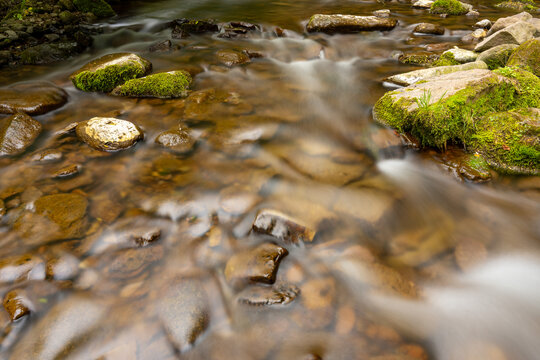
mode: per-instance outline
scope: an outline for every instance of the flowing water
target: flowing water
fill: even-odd
[[[375,125],[371,115],[372,104],[386,91],[382,78],[412,69],[395,61],[396,53],[423,50],[430,44],[457,45],[478,19],[462,17],[439,18],[400,2],[296,0],[159,0],[129,2],[120,17],[103,24],[92,49],[68,61],[53,65],[0,70],[1,84],[33,80],[51,81],[69,92],[69,102],[58,110],[36,117],[46,130],[23,156],[0,159],[0,190],[7,212],[0,220],[0,276],[2,296],[16,290],[31,313],[14,322],[1,310],[0,357],[8,359],[465,359],[536,359],[540,350],[537,339],[540,332],[539,178],[497,176],[484,185],[464,181],[449,163],[460,148],[450,149],[450,155],[403,146],[393,131]],[[197,72],[193,88],[201,102],[191,97],[177,100],[129,99],[77,91],[67,77],[88,61],[111,52],[137,52],[151,61],[155,72],[187,68]],[[73,137],[57,135],[65,126],[97,116],[112,116],[132,121],[145,131],[145,140],[129,150],[113,154],[95,151]],[[229,259],[264,242],[274,242],[289,251],[279,265],[275,285],[251,284],[242,290],[229,284],[224,273]],[[368,15],[381,8],[389,8],[400,23],[394,31],[332,36],[302,32],[306,21],[314,12]],[[166,22],[181,17],[257,23],[262,30],[246,37],[226,39],[210,33],[173,41],[182,48],[166,52],[148,52],[148,46],[171,37]],[[58,236],[58,231],[34,212],[36,199],[56,193],[77,193],[88,200],[88,208],[70,225],[80,236]],[[292,244],[250,231],[260,209],[279,210],[317,232],[313,242]],[[187,124],[198,139],[194,152],[180,156],[154,144],[155,136],[179,123]],[[215,52],[224,49],[247,50],[261,55],[246,65],[228,68],[218,63]],[[413,36],[413,24],[432,21],[448,28],[444,36]],[[491,0],[474,2],[482,17],[494,20],[507,14],[492,7]],[[31,158],[46,149],[63,153],[59,162],[37,163]],[[74,163],[83,169],[74,178],[56,179],[51,174]]]

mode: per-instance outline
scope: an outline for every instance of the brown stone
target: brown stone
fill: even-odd
[[[29,301],[21,290],[12,290],[5,295],[3,301],[3,305],[5,309],[8,313],[12,321],[17,320],[26,315],[30,313],[29,305]]]
[[[17,155],[25,151],[28,147],[32,145],[41,132],[42,128],[41,124],[26,114],[16,114],[7,118],[0,120],[0,156],[8,156]]]
[[[68,95],[64,90],[48,82],[31,82],[12,85],[7,87],[0,88],[0,113],[7,114],[13,114],[19,112],[25,113],[31,115],[40,115],[58,108],[64,105],[67,101]]]
[[[160,134],[155,140],[156,143],[173,151],[174,152],[182,154],[187,153],[193,150],[197,141],[190,131],[186,126],[178,125]]]
[[[245,64],[250,62],[250,57],[243,52],[238,51],[234,50],[221,50],[216,53],[219,62],[229,67],[237,65]]]
[[[232,256],[226,264],[225,275],[227,282],[234,287],[239,288],[251,282],[257,282],[271,284],[275,282],[276,276],[280,262],[288,253],[286,249],[271,243],[264,243],[254,248],[244,251]]]
[[[414,32],[417,33],[427,34],[438,35],[443,35],[445,31],[444,27],[441,26],[437,24],[425,23],[420,23],[415,27]]]
[[[286,305],[294,300],[300,294],[300,289],[294,285],[282,284],[281,285],[272,287],[263,287],[255,286],[247,288],[238,295],[237,299],[239,303],[247,305],[256,306]]]
[[[257,215],[252,227],[252,231],[256,233],[270,235],[284,242],[289,243],[297,244],[301,242],[312,242],[315,236],[316,232],[301,223],[301,222],[275,210],[263,209]]]

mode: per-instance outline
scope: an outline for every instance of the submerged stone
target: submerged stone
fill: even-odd
[[[395,128],[402,132],[408,132],[420,139],[423,145],[440,147],[444,147],[448,141],[456,141],[466,144],[468,150],[480,153],[490,165],[499,171],[524,174],[537,174],[540,166],[540,156],[537,132],[537,111],[525,108],[536,107],[540,104],[540,79],[529,72],[515,68],[503,68],[494,72],[480,69],[465,71],[439,76],[414,85],[386,93],[376,104],[374,110],[374,116],[377,121]]]
[[[254,306],[262,306],[285,305],[293,301],[300,293],[300,289],[296,286],[292,285],[283,284],[275,287],[259,287],[255,286],[247,288],[238,295],[237,301],[242,304]]]
[[[46,64],[56,62],[67,58],[81,52],[83,46],[74,41],[73,42],[45,43],[29,47],[20,53],[19,57],[23,64]]]
[[[307,243],[312,242],[315,236],[316,232],[300,222],[283,213],[274,210],[262,209],[257,215],[252,227],[252,231],[256,233],[270,235],[279,240],[288,243],[298,244],[302,242]]]
[[[516,66],[533,73],[538,76],[540,76],[540,39],[532,39],[520,45],[512,54],[508,60],[507,66]]]
[[[536,31],[536,28],[532,25],[526,22],[520,21],[501,30],[487,37],[475,47],[475,51],[482,52],[496,46],[507,44],[514,44],[519,45],[533,38]]]
[[[109,92],[119,85],[124,83],[129,80],[143,76],[150,72],[152,66],[149,61],[135,54],[129,53],[116,53],[107,55],[92,61],[71,75],[70,78],[75,86],[80,90],[94,92]]]
[[[164,254],[163,246],[147,246],[149,247],[123,249],[114,253],[109,257],[105,257],[104,262],[107,264],[104,269],[104,274],[108,277],[114,279],[125,279],[134,277],[140,274],[152,264],[162,258]]]
[[[160,297],[158,305],[158,316],[170,340],[180,352],[187,351],[206,330],[210,323],[210,307],[208,299],[208,295],[201,281],[196,279],[178,279],[167,286],[166,292]]]
[[[172,71],[164,73],[159,73],[146,76],[141,78],[129,80],[125,83],[117,87],[112,91],[112,95],[131,97],[143,97],[166,98],[175,98],[186,97],[188,94],[188,89],[192,81],[191,75],[188,72],[180,70],[181,71]]]
[[[229,67],[237,65],[241,65],[250,62],[250,57],[246,54],[242,52],[234,50],[221,50],[216,53],[219,62]]]
[[[431,5],[430,12],[434,14],[462,15],[467,14],[471,9],[472,11],[472,6],[468,4],[461,2],[457,0],[437,0]]]
[[[427,23],[420,23],[415,27],[414,31],[415,33],[428,34],[439,35],[443,35],[445,31],[444,27],[441,26],[437,24]]]
[[[83,236],[87,228],[88,223],[86,216],[88,201],[85,197],[72,193],[61,193],[57,194],[44,196],[36,200],[34,204],[35,208],[35,212],[27,212],[22,214],[15,223],[14,227],[23,237],[27,238],[29,242],[38,244],[47,241],[79,238]]]
[[[103,151],[117,151],[129,148],[144,137],[142,130],[137,126],[129,121],[112,118],[106,118],[96,117],[89,120],[81,122],[77,125],[76,130],[77,136],[84,142],[95,149]]]
[[[462,65],[442,66],[426,69],[417,70],[402,74],[394,75],[387,78],[386,80],[399,85],[406,86],[414,84],[418,82],[427,80],[446,74],[457,72],[461,72],[466,70],[481,69],[487,69],[487,65],[481,61],[477,61],[475,62],[467,63]]]
[[[155,140],[156,143],[173,151],[179,153],[187,153],[192,151],[197,141],[186,127],[181,125],[178,125],[160,134]]]
[[[22,83],[0,88],[0,113],[5,114],[13,114],[19,112],[25,113],[31,115],[40,115],[56,109],[64,105],[67,101],[68,96],[66,92],[62,89],[49,82],[30,82],[28,83]]]
[[[17,155],[25,151],[28,147],[32,145],[41,132],[42,128],[41,124],[26,114],[17,114],[0,120],[0,156],[10,156]]]
[[[388,18],[383,18],[375,16],[367,16],[345,15],[338,14],[332,15],[316,14],[311,17],[307,25],[306,30],[309,32],[321,32],[330,34],[337,33],[354,33],[364,31],[385,31],[392,30],[398,23],[396,19]]]
[[[225,272],[225,278],[230,285],[236,288],[240,288],[252,282],[271,284],[275,282],[276,276],[280,262],[288,253],[286,249],[277,245],[270,243],[264,243],[256,247],[236,254],[230,258],[226,265]]]
[[[502,45],[496,46],[479,54],[478,59],[479,61],[483,61],[487,64],[489,69],[494,69],[506,66],[508,60],[514,51],[518,46],[514,44],[506,44]]]
[[[27,280],[42,280],[45,278],[44,263],[43,259],[33,254],[24,254],[22,255],[16,255],[0,259],[0,283],[9,283]]]

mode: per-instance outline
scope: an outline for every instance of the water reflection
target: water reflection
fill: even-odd
[[[411,40],[410,24],[435,19],[450,29],[468,29],[473,19],[434,18],[403,3],[386,3],[402,24],[392,32],[340,36],[303,35],[302,24],[313,12],[369,13],[382,6],[374,2],[338,1],[162,1],[130,4],[127,16],[105,26],[93,50],[62,64],[43,67],[23,67],[20,73],[1,71],[0,78],[8,84],[27,79],[49,79],[69,92],[69,102],[60,109],[37,117],[46,131],[22,157],[0,159],[0,293],[11,300],[0,314],[2,356],[6,358],[73,359],[425,359],[536,358],[538,259],[517,257],[489,262],[494,257],[516,251],[535,253],[538,236],[538,178],[495,177],[491,183],[473,186],[450,174],[433,153],[408,149],[393,131],[374,125],[370,107],[384,91],[381,80],[389,74],[407,70],[393,59],[394,52],[416,49],[441,39]],[[168,100],[119,98],[79,92],[69,83],[68,75],[90,59],[114,51],[137,51],[152,61],[156,72],[184,68],[196,75],[193,91],[186,99]],[[145,131],[145,141],[123,152],[111,154],[92,150],[62,128],[95,116],[112,116],[133,121]],[[244,20],[262,24],[262,31],[243,39],[228,40],[209,34],[176,41],[179,48],[164,52],[149,52],[150,45],[170,37],[170,30],[161,24],[176,17],[217,18],[221,21]],[[180,124],[191,130],[197,144],[190,153],[176,154],[153,143],[158,134]],[[226,49],[261,53],[246,65],[229,68],[218,61],[217,51]],[[275,271],[275,284],[254,282],[239,290],[227,280],[227,267],[250,279]],[[290,242],[290,232],[304,228],[317,233],[311,241]],[[267,231],[252,228],[253,221],[266,211],[286,218],[270,217]],[[81,167],[76,176],[59,179],[53,175],[73,163]],[[287,255],[276,261],[275,247],[286,249]],[[27,315],[12,323],[9,318],[25,309]],[[238,255],[248,267],[233,266]],[[496,13],[488,7],[481,7],[487,17]],[[459,37],[450,35],[444,41],[457,41]],[[261,253],[266,243],[273,246]]]

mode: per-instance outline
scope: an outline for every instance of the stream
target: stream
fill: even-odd
[[[66,90],[70,99],[62,108],[34,117],[44,128],[36,142],[22,155],[0,159],[0,215],[0,294],[5,299],[14,291],[28,314],[12,322],[7,312],[0,311],[0,359],[235,359],[280,360],[284,359],[449,360],[531,360],[538,359],[540,326],[540,177],[496,175],[488,182],[475,183],[462,176],[453,164],[464,150],[451,145],[445,154],[435,150],[420,150],[404,138],[372,121],[372,106],[389,88],[383,78],[419,68],[398,63],[397,55],[432,48],[475,47],[461,42],[477,21],[511,15],[486,0],[472,2],[481,17],[451,16],[443,18],[412,7],[409,2],[305,0],[160,0],[128,2],[116,17],[102,23],[90,50],[57,64],[0,69],[0,85],[29,81],[49,81]],[[93,59],[115,52],[134,52],[151,61],[154,72],[186,69],[195,74],[191,95],[184,99],[132,99],[76,90],[68,76]],[[115,153],[100,152],[62,132],[68,125],[98,116],[131,120],[144,131],[144,140],[127,150]],[[400,23],[393,31],[327,35],[303,31],[310,16],[317,13],[366,15],[387,8]],[[173,40],[172,50],[149,52],[150,46],[171,38],[170,21],[180,18],[250,22],[260,27],[251,35],[226,38],[210,32]],[[179,155],[153,143],[159,134],[181,123],[189,127],[198,141],[191,152]],[[36,214],[44,196],[75,193],[82,202],[55,210],[70,221],[60,230]],[[275,265],[275,281],[242,283],[229,280],[240,272],[250,273]],[[215,54],[221,50],[245,51],[253,56],[248,64],[230,67],[221,64]],[[266,234],[254,231],[253,222],[265,211],[287,218]],[[428,21],[446,27],[445,35],[413,35],[414,25]],[[287,240],[297,228],[316,233],[306,241]],[[58,171],[76,163],[77,175],[58,178]],[[45,149],[56,156],[55,161],[37,161]],[[274,246],[261,255],[259,250],[270,243]]]

